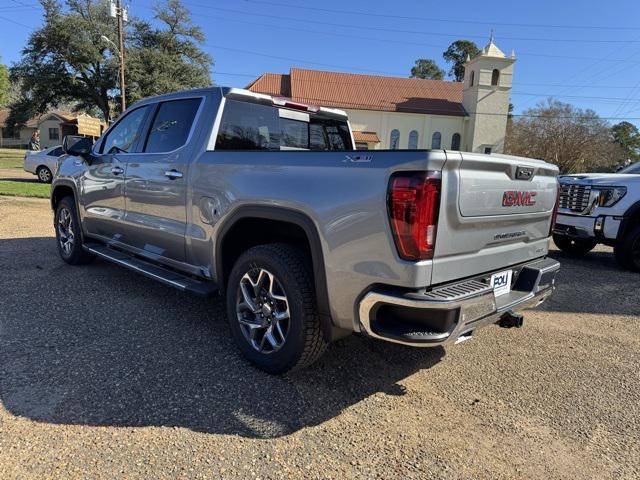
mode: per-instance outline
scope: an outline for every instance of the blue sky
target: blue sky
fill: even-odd
[[[454,2],[405,0],[391,2],[378,0],[209,0],[183,0],[192,12],[195,23],[203,29],[207,38],[205,48],[214,58],[213,78],[218,85],[243,86],[262,72],[287,72],[291,66],[353,72],[407,76],[416,58],[433,58],[445,68],[442,53],[453,39],[469,38],[483,47],[493,27],[497,45],[507,54],[514,48],[517,57],[512,98],[517,113],[550,96],[583,108],[591,108],[604,117],[628,118],[640,126],[640,6],[640,2],[631,0],[513,1],[504,0],[489,2],[458,0]],[[5,64],[17,60],[30,31],[41,24],[41,10],[35,0],[0,0],[0,54]],[[154,0],[130,0],[130,14],[151,19]]]

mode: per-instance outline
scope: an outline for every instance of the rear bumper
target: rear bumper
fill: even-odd
[[[468,280],[444,285],[427,292],[405,292],[378,290],[367,293],[362,299],[359,306],[359,319],[362,331],[373,338],[411,346],[428,347],[451,343],[467,338],[478,328],[497,322],[507,313],[537,306],[550,296],[554,288],[556,274],[560,267],[559,262],[549,258],[539,260],[512,267],[513,274],[512,291],[496,298],[488,280],[493,272]]]

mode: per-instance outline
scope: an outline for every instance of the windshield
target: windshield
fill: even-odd
[[[640,162],[637,162],[619,171],[618,173],[623,174],[640,174]]]

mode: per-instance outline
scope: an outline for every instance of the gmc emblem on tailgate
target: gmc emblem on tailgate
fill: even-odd
[[[534,191],[514,191],[505,191],[503,195],[502,204],[503,207],[524,206],[532,206],[536,204],[535,196],[538,194]]]

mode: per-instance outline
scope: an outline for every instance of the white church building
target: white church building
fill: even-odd
[[[503,152],[515,55],[506,56],[491,39],[486,47],[474,58],[466,59],[464,81],[458,82],[355,74],[291,68],[289,74],[263,74],[246,87],[250,90],[276,96],[286,97],[298,102],[340,108],[348,113],[357,147],[361,149],[414,149],[437,148],[490,153]]]

